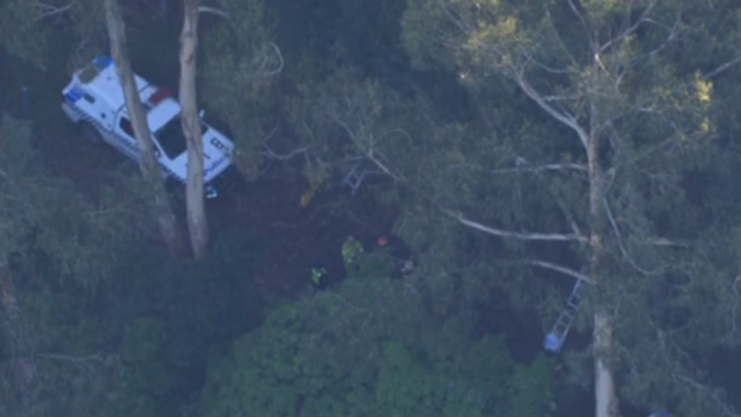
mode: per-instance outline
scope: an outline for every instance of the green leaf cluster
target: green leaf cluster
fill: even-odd
[[[480,341],[472,341],[462,318],[436,322],[423,313],[423,301],[406,291],[402,282],[390,280],[348,280],[332,291],[317,293],[275,309],[260,328],[236,341],[230,349],[213,354],[203,398],[203,414],[208,417],[223,417],[239,414],[271,416],[315,415],[378,416],[428,415],[433,416],[471,416],[498,415],[517,417],[548,415],[550,402],[555,392],[554,361],[542,357],[529,365],[515,364],[501,338],[486,338]]]

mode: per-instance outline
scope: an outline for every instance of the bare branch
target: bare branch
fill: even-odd
[[[631,60],[632,63],[636,63],[641,60],[647,57],[652,57],[656,55],[663,50],[668,46],[670,42],[674,41],[678,36],[681,20],[678,15],[673,26],[669,26],[665,24],[656,21],[652,19],[645,19],[646,23],[649,23],[666,28],[670,32],[666,38],[660,45],[653,49],[643,54],[638,55]]]
[[[579,93],[576,94],[560,95],[543,96],[542,99],[545,102],[554,102],[571,101],[575,101],[583,98],[583,95]]]
[[[704,80],[709,80],[718,75],[722,72],[741,62],[741,56],[739,56],[727,62],[706,74],[700,77]]]
[[[553,187],[549,185],[548,188],[555,201],[561,210],[571,229],[576,235],[583,235],[578,225],[570,211],[567,206],[563,200],[554,189]]]
[[[527,168],[519,168],[503,169],[491,170],[490,173],[495,174],[524,173],[539,173],[547,171],[564,171],[573,170],[587,172],[588,170],[587,166],[583,164],[568,163],[566,164],[549,164]]]
[[[653,237],[648,239],[648,243],[655,246],[664,247],[674,247],[689,248],[691,244],[683,242],[659,237]]]
[[[496,229],[468,219],[461,214],[445,209],[446,214],[460,222],[462,224],[485,233],[505,238],[509,238],[521,240],[534,241],[557,241],[568,242],[572,241],[584,243],[589,242],[585,236],[576,234],[554,234],[532,233],[522,233],[507,231]]]
[[[272,69],[268,69],[269,62],[271,61],[267,55],[263,56],[261,62],[260,62],[256,71],[245,74],[238,74],[234,79],[241,80],[255,78],[268,78],[277,75],[281,73],[285,63],[279,48],[275,43],[270,42],[268,44],[274,51],[278,61],[277,67]]]
[[[588,30],[590,28],[589,27],[586,21],[583,16],[578,10],[576,6],[573,1],[574,0],[568,0],[569,5],[572,11],[577,17],[584,28]]]
[[[537,260],[529,261],[533,266],[537,266],[542,268],[547,269],[567,275],[571,276],[578,279],[591,283],[593,282],[588,276],[577,271],[551,262]]]
[[[691,378],[674,371],[669,374],[674,382],[680,381],[691,386],[696,390],[707,396],[715,402],[724,417],[741,417],[728,405],[720,398],[718,392],[714,391],[708,386],[696,381]],[[659,330],[652,320],[648,320],[656,330],[658,341],[658,346],[665,362],[665,368],[671,368],[676,366],[670,358],[667,345],[667,341],[663,331]],[[669,342],[686,360],[691,361],[691,356],[679,347],[669,339]]]
[[[84,362],[104,359],[98,354],[94,354],[86,356],[73,356],[61,354],[49,353],[37,353],[34,355],[41,358],[54,359],[75,362]]]
[[[275,152],[265,144],[263,144],[266,151],[262,152],[263,155],[273,159],[282,160],[287,160],[293,157],[306,152],[312,147],[310,145],[306,146],[293,150],[286,154],[279,154]]]
[[[588,145],[589,137],[585,130],[579,125],[576,119],[573,115],[564,112],[560,112],[547,103],[540,94],[535,91],[521,74],[517,76],[517,81],[523,91],[545,111],[554,118],[567,126],[576,132],[584,148],[587,149]]]
[[[734,281],[732,288],[734,295],[734,301],[732,309],[731,330],[732,334],[736,332],[736,315],[739,299],[739,295],[737,285],[741,280],[741,275],[738,275]]]
[[[33,356],[40,358],[65,362],[70,364],[76,367],[84,373],[91,381],[96,371],[96,367],[104,366],[108,358],[99,354],[94,354],[86,356],[74,356],[62,354],[48,353],[37,353]]]
[[[216,15],[226,19],[230,18],[227,12],[223,10],[213,7],[205,6],[201,6],[197,9],[199,13],[207,13]]]
[[[551,67],[540,61],[536,59],[529,53],[525,47],[518,43],[518,47],[520,51],[526,58],[526,62],[535,64],[538,67],[551,74],[558,75],[563,75],[571,73],[571,69],[567,68],[560,69]],[[579,98],[577,94],[574,95],[566,96],[556,98],[556,96],[550,96],[548,101],[554,101],[575,100]]]
[[[376,156],[380,153],[374,151],[373,146],[373,140],[369,144],[369,148],[365,149],[358,140],[355,134],[346,123],[345,123],[336,116],[328,113],[327,117],[333,122],[342,128],[347,133],[351,140],[365,157],[374,164],[386,174],[398,182],[406,182],[406,178],[402,175],[394,172],[382,161]],[[358,130],[363,130],[363,126]]]
[[[285,63],[280,50],[278,46],[275,43],[271,42],[268,45],[272,48],[275,53],[277,57],[279,62],[278,67],[272,70],[265,73],[259,74],[264,77],[268,77],[276,75],[281,73]]]
[[[561,48],[568,57],[572,67],[578,67],[577,60],[571,52],[567,44],[562,37],[555,23],[549,8],[546,5],[546,11],[548,18],[549,24],[554,36]],[[575,9],[573,3],[569,0],[572,9],[577,15],[583,25],[586,30],[587,27],[583,20],[581,15]],[[593,43],[590,37],[589,41],[591,46]]]
[[[385,132],[381,134],[379,138],[372,142],[375,144],[386,138],[390,137],[394,135],[398,135],[402,136],[410,147],[412,146],[412,139],[410,134],[405,130],[400,128],[396,128]]]
[[[715,403],[723,413],[723,417],[740,417],[740,415],[732,410],[719,396],[718,394],[712,390],[707,386],[696,381],[690,378],[676,373],[672,373],[672,379],[679,380],[691,386],[697,390],[709,396]]]
[[[597,57],[613,45],[620,42],[633,33],[638,29],[640,25],[648,21],[647,17],[653,9],[657,2],[657,0],[651,0],[648,6],[634,24],[630,26],[625,30],[617,36],[611,39],[599,47],[599,49],[594,53]]]
[[[38,21],[48,17],[54,16],[63,13],[67,11],[74,5],[75,5],[76,1],[72,1],[68,4],[64,6],[55,6],[44,3],[40,1],[36,1],[34,4],[42,10],[43,10],[41,14],[36,17],[34,21]]]
[[[624,259],[635,269],[641,273],[645,275],[651,275],[651,272],[637,265],[627,251],[623,244],[621,234],[616,221],[613,216],[610,208],[606,198],[603,198],[603,204],[609,221],[615,234],[618,246]]]
[[[267,143],[274,135],[278,130],[280,125],[276,123],[276,125],[263,141],[263,146],[265,151],[261,152],[262,155],[272,159],[283,160],[287,160],[293,157],[306,152],[313,146],[309,145],[299,148],[293,150],[287,154],[280,154],[274,151],[269,147]]]

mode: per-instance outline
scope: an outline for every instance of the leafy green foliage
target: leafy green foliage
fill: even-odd
[[[147,247],[129,249],[119,254],[120,260],[108,281],[93,293],[74,285],[60,286],[53,278],[54,268],[35,272],[44,274],[18,286],[20,313],[30,340],[27,355],[36,366],[36,377],[32,385],[24,388],[38,404],[36,411],[22,406],[11,385],[1,388],[0,395],[8,413],[21,416],[21,411],[47,413],[42,415],[96,414],[113,417],[128,413],[144,416],[176,415],[195,402],[204,377],[207,353],[210,346],[228,342],[251,326],[259,310],[259,301],[250,285],[250,277],[253,260],[243,254],[250,253],[259,258],[259,250],[250,241],[224,240],[216,248],[215,254],[201,263],[173,264],[167,253]],[[3,383],[13,380],[2,378]]]
[[[205,103],[227,122],[237,146],[234,157],[235,162],[242,172],[253,178],[257,175],[262,160],[263,142],[274,127],[269,110],[273,108],[278,77],[283,69],[284,62],[280,48],[273,41],[271,17],[266,11],[262,0],[247,1],[231,0],[222,2],[222,7],[229,17],[213,21],[204,21],[204,40],[201,48],[203,60],[198,76]]]
[[[256,174],[264,154],[303,155],[309,184],[339,184],[330,174],[345,175],[359,157],[373,162],[386,181],[375,181],[378,198],[402,209],[395,231],[418,257],[420,278],[414,282],[378,280],[391,274],[394,262],[380,251],[369,254],[347,282],[332,291],[313,294],[272,311],[263,327],[232,342],[252,312],[254,290],[241,286],[250,275],[245,253],[260,254],[256,246],[227,242],[208,263],[172,265],[146,241],[152,230],[136,181],[119,174],[95,199],[82,198],[76,185],[49,170],[35,147],[34,132],[28,124],[4,118],[0,135],[0,243],[0,256],[12,258],[19,305],[36,375],[31,386],[18,386],[20,368],[11,330],[0,333],[4,377],[0,382],[0,414],[25,417],[54,415],[151,416],[179,415],[197,401],[207,350],[213,350],[203,410],[210,417],[252,413],[259,416],[340,415],[542,416],[551,413],[550,401],[562,399],[550,360],[542,357],[527,365],[513,363],[500,339],[470,340],[470,307],[487,300],[493,287],[518,304],[543,312],[548,325],[562,305],[566,283],[531,267],[531,259],[552,260],[581,271],[589,254],[582,244],[516,242],[469,230],[452,215],[458,211],[487,226],[520,232],[588,233],[595,227],[605,230],[604,281],[599,292],[589,292],[576,330],[586,330],[593,306],[608,305],[617,312],[614,361],[625,400],[654,408],[672,403],[688,414],[707,415],[727,399],[708,386],[717,379],[716,346],[737,347],[741,337],[736,316],[739,232],[738,162],[734,142],[738,134],[739,12],[735,0],[653,2],[500,0],[273,1],[219,1],[229,18],[203,12],[200,85],[207,110],[225,118],[238,145],[237,161],[245,173]],[[44,1],[0,0],[0,42],[4,57],[50,70],[48,81],[14,77],[36,90],[51,109],[36,119],[47,130],[56,131],[57,95],[69,69],[108,49],[99,1]],[[166,28],[146,2],[130,2],[124,9],[137,58],[166,85],[171,77],[162,67],[177,68],[177,29]],[[586,167],[560,170],[538,167],[587,163],[578,135],[528,96],[524,84],[547,99],[546,103],[603,138],[600,156],[610,180],[605,200],[615,223],[590,224]],[[572,377],[588,388],[590,351],[566,354]],[[594,47],[628,28],[645,13],[653,21],[596,53]],[[651,243],[652,236],[670,237],[692,245],[668,249]],[[293,131],[268,134],[286,116]],[[401,43],[418,72],[410,75]],[[31,393],[25,406],[19,402],[19,390]]]
[[[135,180],[116,181],[114,187],[128,188],[135,193],[124,196],[110,188],[104,188],[98,201],[93,202],[81,196],[72,183],[64,179],[50,176],[40,156],[33,146],[33,135],[30,124],[5,117],[0,130],[0,187],[2,191],[0,211],[0,222],[4,231],[4,238],[0,244],[0,252],[5,256],[15,253],[28,260],[24,264],[27,269],[39,268],[50,261],[62,279],[72,279],[84,285],[93,286],[107,277],[108,266],[116,261],[116,252],[129,244],[134,238],[145,235],[149,225],[136,211],[130,212],[126,207],[148,207],[138,200],[134,190],[139,188]]]
[[[357,269],[354,268],[347,272],[349,279],[376,280],[380,276],[385,276],[389,277],[393,275],[394,269],[398,269],[398,261],[390,256],[389,252],[385,247],[371,252],[363,253],[359,258]]]
[[[411,112],[399,94],[377,79],[364,79],[361,71],[352,67],[343,67],[320,83],[312,82],[297,86],[298,94],[287,102],[289,121],[301,140],[300,146],[307,148],[307,179],[311,184],[313,176],[334,174],[341,179],[346,175],[358,161],[367,160],[375,175],[391,176],[396,179],[401,179],[401,172],[384,169],[383,163],[403,152],[410,152],[413,145],[410,135],[399,122]]]
[[[65,68],[69,62],[69,68],[79,67],[81,62],[88,62],[90,57],[99,55],[101,50],[107,50],[107,41],[102,10],[103,2],[95,0],[83,0],[72,2],[65,2],[61,0],[52,0],[41,3],[28,2],[20,0],[6,0],[0,3],[0,45],[16,57],[42,70]],[[60,58],[64,62],[57,62]]]
[[[3,1],[0,5],[0,44],[11,53],[38,66],[44,64],[44,57],[47,50],[47,37],[51,29],[43,26],[35,27],[31,23],[38,19],[38,11],[32,2],[18,1]]]
[[[163,254],[133,254],[139,261],[122,269],[119,275],[138,277],[130,282],[122,281],[117,289],[119,293],[129,295],[123,300],[118,301],[123,314],[125,328],[121,351],[121,360],[125,367],[121,396],[114,406],[114,413],[132,413],[144,416],[170,415],[189,405],[198,391],[203,377],[209,347],[232,339],[243,332],[255,317],[259,303],[250,287],[249,276],[253,258],[246,258],[237,251],[247,250],[259,257],[259,252],[248,242],[231,240],[227,246],[223,241],[215,247],[214,255],[199,264],[162,264]]]
[[[411,0],[404,16],[404,42],[417,68],[439,68],[456,73],[462,85],[470,90],[482,115],[466,125],[466,130],[447,133],[458,152],[458,162],[442,159],[443,166],[459,168],[455,182],[436,177],[424,196],[441,206],[450,207],[491,230],[488,234],[506,238],[502,241],[460,239],[447,247],[457,251],[457,264],[463,259],[483,270],[545,258],[591,275],[600,285],[589,287],[578,325],[587,329],[591,313],[603,307],[615,311],[615,352],[610,359],[618,374],[630,374],[622,394],[644,406],[657,401],[682,401],[682,409],[710,413],[709,404],[720,398],[704,385],[704,371],[682,359],[691,352],[704,352],[728,340],[729,289],[737,272],[735,263],[713,261],[706,254],[723,252],[721,242],[735,241],[726,228],[716,228],[705,209],[690,199],[686,180],[700,171],[712,178],[727,178],[736,157],[717,138],[719,124],[713,78],[737,62],[737,45],[717,39],[735,39],[741,28],[718,13],[716,7],[700,2],[570,2],[447,0],[427,2]],[[603,261],[598,270],[590,264],[591,248],[586,245],[545,240],[536,245],[528,238],[508,238],[502,231],[600,235]],[[515,300],[523,289],[529,305],[541,301],[554,285],[536,279],[530,271],[507,268],[522,280],[519,288],[500,283]],[[417,204],[402,221],[400,229],[406,236],[427,229],[437,213],[420,211]],[[686,56],[685,35],[692,46],[700,38],[704,46],[723,53],[710,58],[703,53]],[[657,244],[657,236],[692,244],[686,246]],[[477,261],[475,247],[497,253],[495,260],[487,254]],[[683,19],[698,15],[696,26]],[[452,178],[451,168],[437,169]],[[590,378],[589,373],[579,373],[578,379]],[[717,28],[699,22],[716,21]],[[426,241],[438,241],[432,232]],[[444,127],[433,128],[444,135]]]
[[[309,415],[388,416],[423,415],[448,416],[506,415],[522,417],[541,415],[552,391],[552,360],[540,359],[532,366],[514,365],[501,339],[488,339],[475,343],[470,342],[463,318],[451,318],[444,322],[435,322],[425,313],[422,300],[407,288],[403,282],[377,278],[345,281],[334,291],[316,293],[272,311],[262,327],[236,341],[230,350],[214,356],[204,394],[204,414],[209,417],[243,414],[272,416]],[[526,401],[531,409],[523,408]]]

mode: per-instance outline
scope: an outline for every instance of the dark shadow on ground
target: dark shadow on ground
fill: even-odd
[[[300,208],[300,197],[306,190],[306,184],[279,170],[263,176],[260,180],[245,184],[238,191],[212,202],[209,210],[212,235],[217,240],[221,234],[241,233],[253,235],[261,242],[268,256],[261,264],[255,280],[269,293],[275,295],[294,295],[311,284],[311,268],[321,266],[327,269],[329,282],[336,282],[345,275],[341,252],[342,243],[350,234],[359,239],[371,250],[379,236],[388,234],[394,219],[394,213],[375,204],[370,196],[361,193],[354,198],[339,188],[316,196],[307,208]]]

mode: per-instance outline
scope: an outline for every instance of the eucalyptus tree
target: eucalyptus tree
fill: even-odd
[[[688,337],[700,328],[709,329],[704,343],[720,341],[727,328],[718,323],[727,322],[732,281],[729,265],[714,265],[703,250],[712,231],[703,221],[704,211],[689,202],[682,180],[692,171],[724,164],[714,123],[720,110],[713,106],[712,80],[735,68],[737,51],[722,40],[739,30],[719,9],[702,2],[610,1],[521,2],[464,0],[409,1],[404,18],[404,42],[416,65],[452,70],[479,100],[485,139],[458,131],[449,132],[463,143],[458,166],[479,178],[472,198],[436,199],[438,211],[464,227],[501,239],[526,244],[528,257],[518,263],[564,275],[590,283],[583,315],[591,316],[593,373],[597,417],[619,416],[617,383],[622,381],[621,392],[644,406],[676,400],[689,409],[731,412],[699,379],[703,372],[683,359],[701,343]],[[680,56],[682,48],[698,37],[717,40],[705,46],[725,53],[702,62]],[[509,91],[507,106],[491,95]],[[531,257],[551,252],[551,258]],[[721,26],[725,33],[711,34]],[[698,294],[716,301],[710,304]]]
[[[204,164],[204,153],[200,118],[198,112],[198,107],[196,85],[196,62],[198,42],[199,0],[186,0],[184,4],[183,24],[180,39],[180,66],[181,70],[179,95],[182,108],[181,121],[182,129],[186,140],[188,152],[188,166],[186,190],[187,217],[191,243],[191,247],[196,258],[200,259],[205,255],[208,244],[208,226],[205,207]]]
[[[161,169],[155,153],[155,149],[146,113],[140,98],[133,71],[130,62],[126,37],[125,25],[118,0],[105,0],[105,14],[111,51],[117,74],[120,80],[131,119],[135,137],[138,145],[141,172],[151,196],[156,212],[156,216],[161,236],[164,241],[174,253],[180,252],[181,245],[175,216],[162,179]]]
[[[203,26],[202,66],[199,70],[199,80],[203,99],[207,106],[207,114],[212,111],[229,126],[236,148],[232,158],[238,169],[249,177],[255,177],[258,173],[262,158],[269,154],[267,140],[271,138],[270,132],[275,131],[276,121],[271,112],[276,101],[278,81],[285,63],[280,48],[274,41],[273,18],[262,0],[228,0],[220,2],[219,9],[201,6]]]

